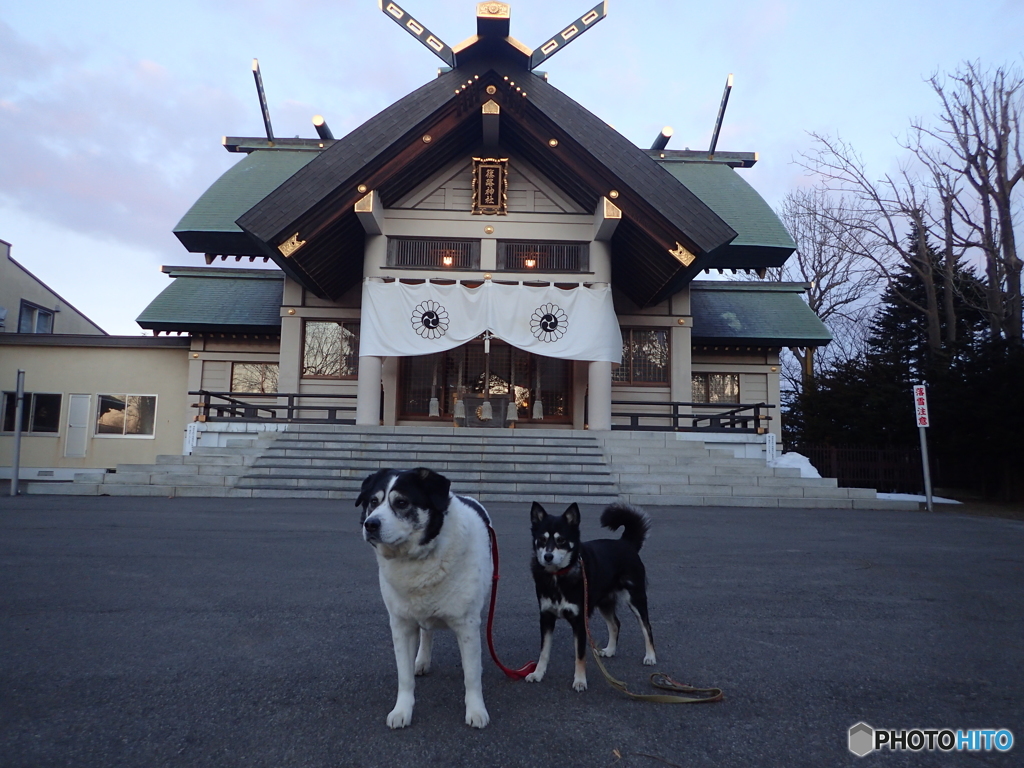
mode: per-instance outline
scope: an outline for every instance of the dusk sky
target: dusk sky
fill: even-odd
[[[310,118],[322,113],[338,138],[434,76],[440,61],[381,12],[375,0],[238,0],[143,3],[120,0],[0,0],[0,238],[11,243],[13,257],[111,334],[140,334],[134,318],[169,281],[159,265],[202,265],[203,256],[186,252],[171,231],[196,198],[240,157],[222,149],[221,136],[261,136],[263,129],[250,63],[259,58],[277,137],[316,137]],[[814,183],[793,160],[812,147],[808,132],[839,134],[860,152],[875,177],[895,169],[903,153],[897,142],[913,117],[929,119],[938,107],[926,77],[977,58],[983,66],[1024,65],[1024,0],[724,0],[715,3],[611,0],[608,17],[543,65],[554,85],[641,146],[648,146],[664,124],[676,129],[669,148],[707,149],[727,74],[736,78],[718,149],[759,152],[760,162],[742,175],[775,207],[789,190]],[[533,48],[590,9],[597,0],[514,0],[511,34]],[[404,0],[403,7],[449,45],[455,45],[476,31],[473,0]]]

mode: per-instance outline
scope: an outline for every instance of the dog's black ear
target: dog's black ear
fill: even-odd
[[[381,469],[376,472],[366,477],[362,482],[360,492],[355,502],[355,506],[364,506],[369,500],[371,490],[376,484],[377,480],[392,470]]]
[[[547,515],[546,511],[542,505],[535,501],[532,504],[530,515],[532,524],[536,525],[542,522],[546,519]]]
[[[567,524],[573,527],[578,527],[580,523],[581,514],[577,503],[573,502],[566,510],[563,516]]]
[[[442,511],[448,510],[450,490],[451,483],[447,478],[427,468],[420,467],[414,470],[433,508]]]

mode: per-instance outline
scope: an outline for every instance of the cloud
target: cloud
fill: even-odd
[[[38,47],[19,37],[10,27],[0,22],[0,140],[5,148],[0,176],[0,194],[27,213],[76,232],[146,247],[162,242],[174,248],[170,230],[195,199],[234,160],[216,144],[222,126],[236,121],[242,105],[225,91],[181,81],[173,71],[155,61],[117,57],[98,65],[84,52],[62,46]]]

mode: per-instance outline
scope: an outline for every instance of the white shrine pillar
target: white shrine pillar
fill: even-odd
[[[590,361],[588,372],[588,424],[590,430],[611,430],[611,401],[612,397],[611,374],[611,363],[606,361]]]
[[[357,389],[356,425],[367,425],[378,426],[380,422],[381,388],[382,384],[382,358],[377,356],[360,356]]]

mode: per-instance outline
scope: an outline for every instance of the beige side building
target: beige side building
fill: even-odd
[[[159,454],[180,454],[185,424],[189,420],[187,396],[189,339],[173,337],[110,336],[10,256],[11,244],[0,240],[0,306],[5,310],[0,334],[0,479],[9,479],[12,475],[18,370],[25,372],[19,478],[23,480],[46,479],[71,480],[76,472],[87,469],[112,468],[121,463],[149,463]]]
[[[0,333],[21,333],[106,335],[104,331],[11,257],[11,244],[0,239]]]

